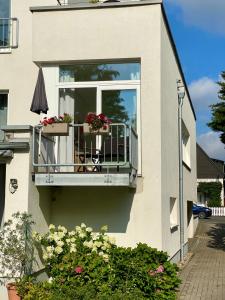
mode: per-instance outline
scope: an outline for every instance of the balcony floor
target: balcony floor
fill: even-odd
[[[127,173],[103,173],[93,172],[91,173],[35,173],[34,176],[35,185],[38,186],[116,186],[131,187],[136,188],[136,177],[131,174]]]

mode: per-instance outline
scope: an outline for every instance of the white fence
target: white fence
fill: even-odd
[[[210,207],[212,210],[212,216],[225,216],[225,207]]]

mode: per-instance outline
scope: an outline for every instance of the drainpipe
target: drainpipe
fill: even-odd
[[[183,85],[182,84],[181,80],[177,80],[177,84],[178,102],[178,125],[179,145],[179,204],[180,224],[180,260],[183,261],[184,257],[184,211],[183,192],[183,155],[182,134],[182,111],[183,101],[185,94],[185,90]]]

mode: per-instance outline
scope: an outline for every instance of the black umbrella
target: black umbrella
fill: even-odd
[[[42,69],[40,68],[39,70],[38,77],[35,89],[31,106],[30,110],[35,113],[40,114],[41,112],[46,114],[49,108],[48,107],[47,99],[46,95],[44,79]]]

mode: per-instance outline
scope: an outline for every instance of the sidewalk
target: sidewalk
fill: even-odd
[[[192,239],[190,246],[190,251],[194,254],[192,258],[184,268],[181,273],[182,284],[178,295],[178,299],[183,300],[183,299],[188,300],[225,300],[225,217],[213,217],[210,219],[200,220],[196,235],[194,239]]]

